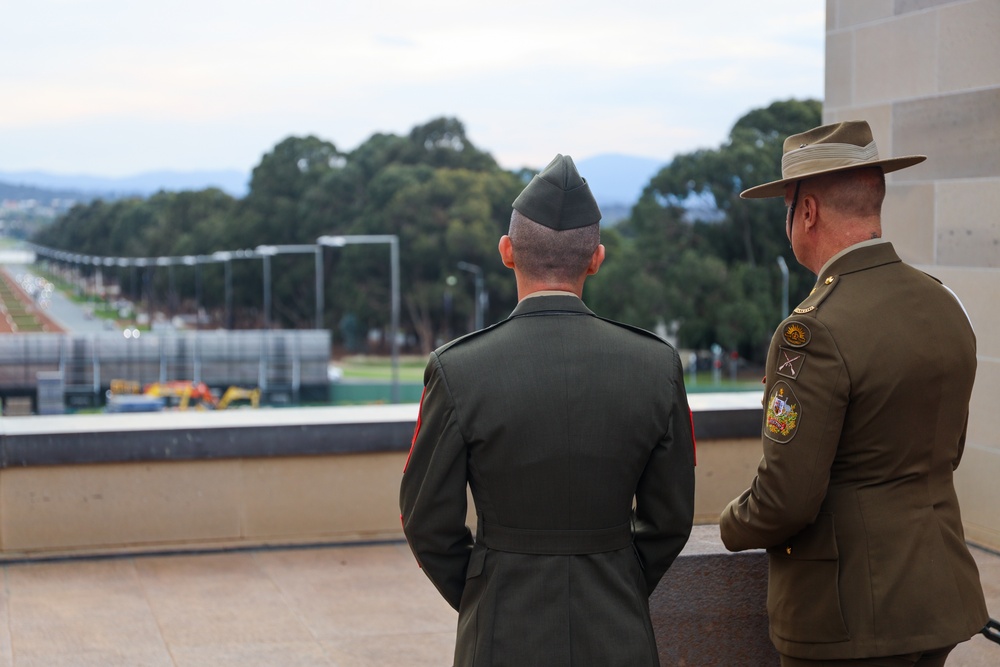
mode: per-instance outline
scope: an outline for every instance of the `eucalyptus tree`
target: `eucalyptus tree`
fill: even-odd
[[[651,179],[628,218],[618,228],[627,247],[620,253],[635,275],[627,277],[610,254],[607,271],[624,282],[621,299],[643,304],[632,308],[619,304],[619,309],[635,314],[642,326],[673,325],[682,346],[702,349],[717,343],[751,358],[762,358],[770,331],[785,314],[780,312],[781,272],[776,260],[781,255],[791,270],[790,291],[793,299],[805,297],[813,277],[794,261],[784,231],[784,209],[782,200],[741,200],[738,193],[750,186],[778,178],[784,137],[821,124],[821,103],[814,100],[788,100],[750,111],[736,122],[722,146],[678,155]]]

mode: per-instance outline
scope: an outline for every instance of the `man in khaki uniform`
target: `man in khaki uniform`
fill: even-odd
[[[688,538],[693,520],[694,442],[681,365],[675,349],[654,334],[599,318],[581,300],[584,280],[597,271],[604,257],[599,228],[600,210],[569,156],[558,155],[514,201],[509,233],[498,244],[502,262],[514,272],[520,302],[507,320],[444,345],[429,356],[416,433],[401,484],[400,501],[404,532],[420,566],[458,614],[455,667],[653,667],[659,664],[647,599]],[[478,517],[475,541],[466,525],[466,488],[470,486]]]
[[[730,550],[767,548],[770,557],[768,607],[771,638],[785,666],[884,665],[943,665],[950,649],[977,633],[989,620],[976,566],[966,545],[952,477],[963,451],[976,363],[975,332],[956,296],[935,279],[901,262],[890,243],[881,240],[880,211],[885,191],[884,174],[924,161],[923,155],[880,160],[867,122],[855,121],[820,127],[788,138],[783,145],[782,179],[743,191],[743,198],[784,196],[788,210],[785,229],[797,260],[819,276],[814,291],[777,328],[767,358],[762,460],[750,488],[730,503],[720,517],[721,538]]]

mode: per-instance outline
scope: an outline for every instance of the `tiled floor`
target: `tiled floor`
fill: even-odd
[[[5,565],[0,603],[0,666],[32,667],[93,666],[318,666],[447,665],[450,661],[456,616],[418,569],[404,544],[85,560]]]
[[[450,664],[456,616],[418,569],[405,544],[387,544],[183,555],[130,557],[8,564],[0,568],[0,667],[231,666],[443,667]],[[948,667],[976,667],[1000,664],[1000,646],[978,636],[955,650]],[[975,549],[992,615],[1000,617],[1000,556]]]

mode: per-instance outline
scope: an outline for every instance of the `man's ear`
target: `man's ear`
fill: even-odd
[[[819,201],[813,194],[807,194],[802,197],[800,203],[802,214],[802,223],[806,230],[811,230],[818,224],[818,217]]]
[[[498,248],[503,264],[508,268],[513,269],[515,265],[514,261],[513,246],[510,237],[507,235],[503,235],[499,242]]]
[[[587,271],[587,275],[593,275],[597,273],[605,258],[605,247],[600,243],[592,255]]]

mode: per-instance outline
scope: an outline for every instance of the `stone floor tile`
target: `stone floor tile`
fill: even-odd
[[[67,653],[49,652],[34,652],[23,654],[17,651],[15,663],[16,667],[174,667],[175,664],[166,650],[148,651],[129,646],[124,646],[116,650],[84,651]]]
[[[317,637],[324,639],[358,636],[423,632],[438,633],[454,632],[457,621],[457,615],[415,566],[408,551],[381,548],[346,548],[335,551],[262,552],[255,555],[261,567],[282,591],[289,603]]]
[[[174,648],[173,655],[176,667],[336,667],[337,663],[333,662],[320,644],[311,642],[293,643],[249,643],[234,645],[179,646]]]
[[[0,564],[0,667],[227,667],[234,664],[243,667],[445,667],[451,663],[457,616],[416,566],[404,543],[246,551],[204,554]],[[947,667],[982,667],[1000,664],[1000,646],[978,635],[955,649]],[[974,548],[992,617],[1000,619],[1000,554]]]
[[[164,642],[130,561],[125,558],[96,561],[42,563],[5,567],[7,625],[11,637],[9,645],[16,666],[29,658],[69,655],[117,655],[123,651],[151,656],[155,664],[168,656]]]
[[[421,633],[402,635],[386,635],[348,638],[324,641],[323,645],[330,656],[331,663],[337,667],[384,667],[388,666],[425,667],[446,667],[452,664],[455,634],[451,633]]]
[[[311,642],[315,639],[288,604],[274,584],[256,565],[250,552],[146,558],[137,560],[137,569],[151,609],[165,641],[171,646],[189,646]]]
[[[8,585],[6,568],[0,568],[0,667],[13,667],[12,640],[11,642],[9,607]]]

